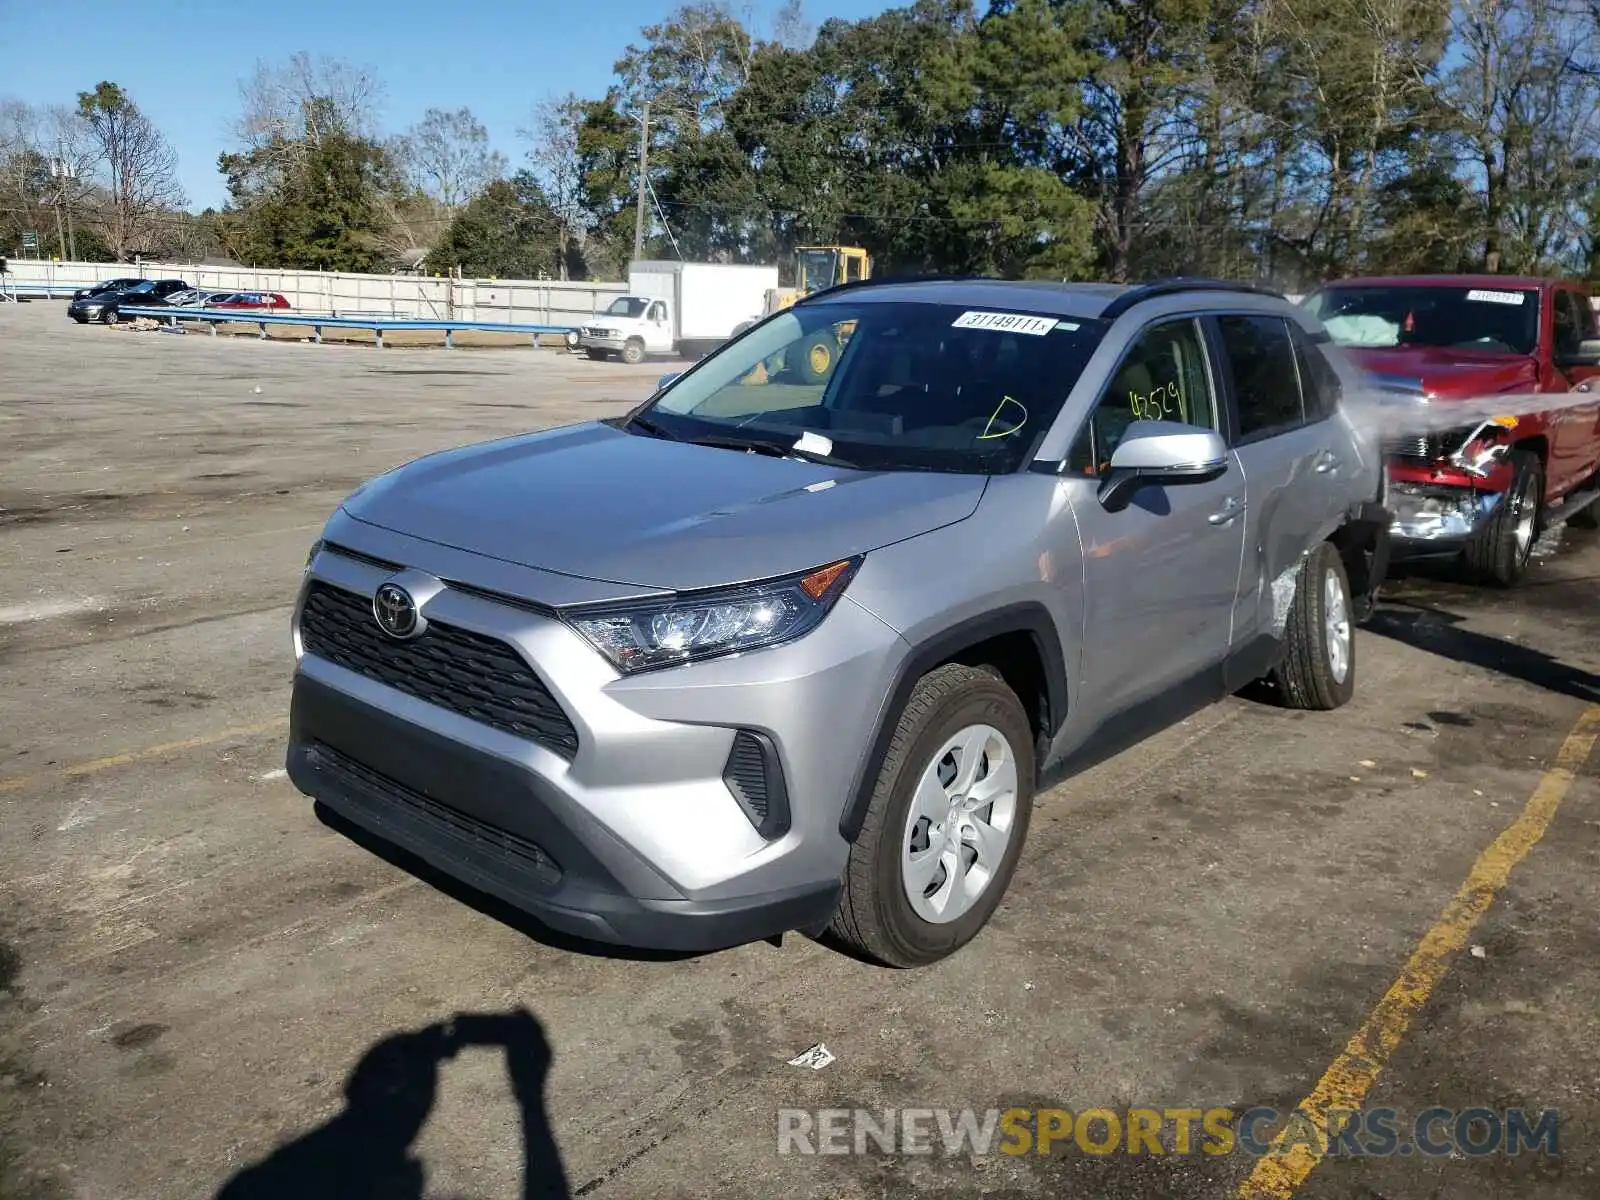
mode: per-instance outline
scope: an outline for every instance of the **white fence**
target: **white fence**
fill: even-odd
[[[385,275],[204,266],[168,263],[114,264],[12,259],[6,281],[17,286],[80,287],[104,279],[126,277],[181,278],[204,290],[268,291],[284,295],[297,311],[314,314],[404,317],[535,324],[576,325],[601,310],[627,289],[623,282],[568,282],[537,280],[448,279],[409,275]]]

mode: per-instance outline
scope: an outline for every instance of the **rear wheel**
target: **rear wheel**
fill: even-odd
[[[1544,493],[1544,471],[1538,456],[1526,450],[1513,450],[1508,457],[1514,468],[1512,483],[1483,529],[1464,551],[1464,559],[1469,570],[1482,581],[1501,587],[1513,587],[1526,575],[1532,549],[1540,531],[1540,519]]]
[[[1302,563],[1286,623],[1283,661],[1270,677],[1284,703],[1291,708],[1329,711],[1345,704],[1353,697],[1355,676],[1354,612],[1347,573],[1342,559],[1333,544],[1319,543]]]
[[[995,672],[950,663],[920,679],[900,717],[850,859],[832,932],[858,951],[890,966],[907,967],[930,963],[950,955],[974,938],[996,910],[1012,877],[1028,827],[1034,788],[1034,747],[1030,722],[1018,698]]]

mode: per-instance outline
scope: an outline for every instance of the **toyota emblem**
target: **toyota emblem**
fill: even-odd
[[[417,606],[411,595],[402,587],[394,583],[385,583],[379,587],[373,598],[372,607],[375,620],[384,633],[396,639],[410,638],[419,632],[420,621]]]

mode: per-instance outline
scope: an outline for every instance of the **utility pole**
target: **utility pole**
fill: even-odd
[[[642,258],[645,226],[647,179],[647,163],[649,128],[649,101],[645,100],[643,107],[638,162],[638,181],[636,211],[636,223],[633,256],[636,261]]]
[[[52,176],[60,181],[56,204],[56,217],[58,229],[58,238],[61,260],[76,261],[75,232],[72,225],[71,189],[76,183],[77,173],[75,165],[68,159],[65,140],[59,145],[59,155],[50,163]],[[63,229],[62,212],[63,206],[66,210],[65,230]],[[69,239],[71,252],[69,258]]]

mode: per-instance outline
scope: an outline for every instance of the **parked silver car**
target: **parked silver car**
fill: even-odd
[[[821,292],[762,322],[667,384],[631,414],[433,454],[367,483],[341,505],[312,551],[294,619],[295,671],[288,767],[295,784],[335,813],[566,932],[649,947],[699,949],[826,927],[885,964],[927,964],[963,946],[992,915],[1014,873],[1038,780],[1102,759],[1257,679],[1289,705],[1328,710],[1350,699],[1357,675],[1352,627],[1371,602],[1387,561],[1379,459],[1341,403],[1360,383],[1310,315],[1277,296],[1200,280],[1131,287],[987,281],[878,281]]]

